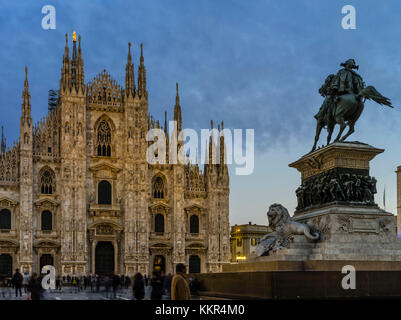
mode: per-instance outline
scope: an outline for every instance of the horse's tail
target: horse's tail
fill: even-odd
[[[393,108],[393,107],[389,98],[383,96],[372,86],[368,86],[360,91],[358,95],[370,100],[372,100],[381,105],[385,105],[389,107]]]

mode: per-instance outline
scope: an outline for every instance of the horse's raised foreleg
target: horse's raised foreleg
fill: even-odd
[[[347,133],[342,137],[340,141],[343,141],[349,136],[353,133],[354,133],[354,127],[355,123],[353,122],[348,124],[349,125],[349,129]]]
[[[319,120],[317,123],[316,129],[316,133],[313,148],[312,146],[311,152],[315,150],[316,148],[317,143],[319,139],[320,134],[323,127],[320,122]]]
[[[335,142],[340,140],[340,138],[346,126],[346,124],[343,118],[342,117],[337,119],[337,123],[340,125],[340,129],[338,134],[335,140],[334,140]]]

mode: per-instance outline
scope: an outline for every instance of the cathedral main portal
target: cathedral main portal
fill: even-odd
[[[102,275],[107,274],[114,272],[115,267],[114,262],[115,257],[114,256],[114,247],[112,243],[113,242],[107,241],[101,241],[96,244],[95,258],[95,270],[96,274]]]

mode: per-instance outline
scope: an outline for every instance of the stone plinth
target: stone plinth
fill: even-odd
[[[325,147],[305,155],[298,160],[288,165],[297,169],[301,174],[301,178],[302,182],[309,178],[313,177],[336,168],[338,172],[344,172],[355,173],[365,175],[369,175],[369,162],[377,155],[385,151],[383,149],[379,149],[364,143],[358,142],[335,142]]]
[[[377,192],[376,185],[377,180],[369,175],[370,167],[370,161],[377,155],[385,151],[360,142],[336,142],[330,145],[303,156],[298,160],[288,165],[297,169],[301,174],[301,185],[296,189],[297,203],[295,216],[305,213],[310,210],[333,204],[343,204],[349,206],[359,206],[363,205],[369,207],[378,205],[374,202],[374,194]]]

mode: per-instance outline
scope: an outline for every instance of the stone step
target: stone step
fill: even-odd
[[[400,255],[401,257],[401,250],[393,249],[382,249],[378,250],[377,248],[367,248],[355,247],[351,248],[337,247],[333,247],[331,248],[326,248],[322,249],[320,248],[316,248],[311,250],[311,254],[336,254],[340,253],[353,254],[361,254],[366,255],[364,254],[375,255]]]
[[[311,248],[306,249],[304,248],[288,248],[284,249],[281,249],[275,252],[273,252],[277,255],[309,255],[311,252]]]
[[[311,243],[290,243],[288,246],[288,248],[301,249],[313,249],[315,246],[315,244]]]
[[[309,255],[295,255],[291,254],[283,255],[277,255],[274,253],[273,253],[268,256],[264,256],[263,259],[263,261],[302,261],[307,260],[309,259]]]
[[[366,254],[368,255],[360,254],[331,254],[324,253],[320,254],[312,254],[309,256],[309,260],[352,260],[357,261],[355,260],[364,261],[401,261],[401,256],[395,255],[382,255]]]
[[[340,249],[349,249],[370,250],[374,250],[378,251],[387,250],[401,250],[401,247],[393,246],[380,246],[376,245],[368,244],[363,245],[358,243],[359,244],[350,244],[344,245],[338,244],[340,245],[332,244],[327,246],[321,247],[323,246],[311,248],[313,249],[311,250],[321,250]]]

